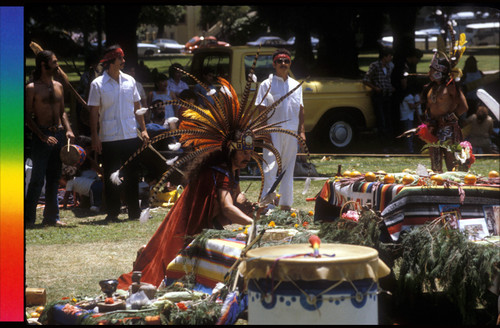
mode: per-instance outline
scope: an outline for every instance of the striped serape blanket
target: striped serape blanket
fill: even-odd
[[[382,211],[404,187],[402,184],[385,184],[378,182],[370,182],[356,181],[352,183],[344,183],[328,180],[324,185],[318,196],[320,197],[331,205],[342,207],[346,202],[355,201],[361,205],[371,204],[372,209]]]
[[[224,282],[224,277],[234,263],[240,256],[242,250],[245,246],[245,242],[234,239],[209,239],[206,244],[205,248],[199,246],[193,246],[193,242],[186,247],[190,254],[197,254],[190,258],[189,256],[180,254],[167,265],[167,275],[166,284],[169,285],[185,275],[190,273],[194,273],[196,283],[211,289],[219,282]],[[193,247],[197,247],[197,249],[192,249]]]
[[[384,221],[389,233],[394,241],[398,240],[402,232],[440,217],[442,212],[452,211],[457,211],[462,219],[475,218],[485,218],[483,206],[492,206],[500,204],[500,187],[484,185],[485,186],[460,186],[466,195],[461,204],[460,196],[458,187],[429,186],[423,187],[405,187],[385,208],[381,213]]]

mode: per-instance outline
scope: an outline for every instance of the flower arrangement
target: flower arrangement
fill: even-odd
[[[455,157],[459,162],[459,170],[463,170],[468,171],[468,170],[475,161],[475,157],[473,153],[473,148],[469,141],[464,141],[459,144],[458,151],[455,152]]]
[[[342,214],[342,218],[348,220],[355,221],[353,222],[358,222],[359,218],[359,215],[357,211],[352,210],[348,210],[347,212]]]

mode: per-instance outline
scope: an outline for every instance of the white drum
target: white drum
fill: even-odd
[[[248,283],[248,324],[252,324],[378,324],[378,278],[388,275],[390,270],[378,257],[378,252],[372,248],[361,246],[341,244],[321,244],[320,249],[321,258],[312,257],[312,247],[306,244],[297,244],[259,248],[249,251],[240,269]]]

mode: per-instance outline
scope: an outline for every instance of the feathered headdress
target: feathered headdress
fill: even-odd
[[[271,124],[267,124],[268,115],[272,115],[279,104],[300,87],[301,83],[272,104],[259,111],[255,105],[256,93],[249,99],[251,85],[257,81],[254,71],[260,53],[257,52],[248,75],[243,95],[240,102],[234,89],[228,81],[219,77],[218,82],[222,85],[218,93],[211,89],[192,75],[179,68],[175,68],[192,78],[206,90],[206,95],[201,94],[204,104],[204,108],[181,100],[173,100],[163,103],[167,105],[179,105],[186,109],[183,113],[183,118],[178,129],[160,134],[150,140],[150,145],[169,137],[180,136],[180,142],[185,146],[191,146],[194,150],[190,152],[184,152],[180,158],[174,158],[166,163],[171,166],[162,176],[153,189],[150,201],[152,203],[170,175],[181,168],[183,164],[203,154],[223,149],[234,150],[244,150],[258,147],[269,150],[275,155],[278,166],[278,175],[282,170],[281,157],[277,149],[270,144],[264,142],[270,133],[284,133],[296,137],[307,154],[309,153],[305,141],[294,132],[280,127],[281,122]],[[123,165],[119,170],[112,174],[111,180],[119,184],[121,181],[119,177],[121,169],[148,147],[148,145],[142,145]],[[262,163],[263,157],[255,152],[251,155],[260,169],[262,183],[264,179]],[[172,144],[169,148],[178,148],[180,144]],[[212,97],[214,103],[209,102],[207,97]],[[263,183],[259,195],[259,200],[262,195]],[[264,98],[269,93],[268,89]]]
[[[437,71],[446,74],[447,72],[450,76],[450,80],[448,83],[455,80],[459,80],[463,74],[457,65],[463,54],[466,48],[465,45],[467,42],[465,34],[461,33],[458,40],[455,39],[456,32],[453,27],[453,23],[451,21],[447,21],[446,24],[448,31],[450,35],[450,45],[449,50],[447,55],[446,52],[446,45],[442,35],[438,35],[437,48],[431,61],[430,67],[434,68]],[[442,65],[439,65],[438,60],[439,55],[440,55],[447,60],[450,66],[449,72],[448,68]],[[441,33],[446,34],[444,30]]]

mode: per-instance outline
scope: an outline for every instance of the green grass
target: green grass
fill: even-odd
[[[63,297],[82,296],[94,297],[100,294],[99,280],[117,278],[121,273],[130,272],[139,247],[147,243],[162,221],[168,210],[162,207],[152,210],[152,219],[143,224],[137,221],[126,221],[126,214],[122,214],[118,217],[124,222],[103,225],[104,214],[94,214],[87,209],[78,208],[71,210],[61,210],[61,218],[70,225],[64,228],[39,226],[42,219],[42,209],[37,210],[37,225],[35,229],[25,230],[26,248],[26,287],[46,288],[48,301],[58,300]],[[321,161],[323,156],[311,156],[311,160],[316,166],[319,173],[332,177],[337,171],[337,166],[341,164],[343,170],[357,170],[362,172],[383,170],[387,172],[396,173],[406,168],[414,170],[418,164],[429,166],[429,158],[424,156],[379,157],[345,156],[334,156],[328,161]],[[305,198],[314,197],[321,189],[326,180],[313,180],[307,192],[303,196],[304,180],[294,180],[294,208],[306,212],[314,209],[314,202],[308,202]],[[499,157],[477,157],[477,161],[470,170],[481,176],[486,176],[490,170],[498,170],[500,163]],[[255,202],[260,189],[260,180],[242,180],[241,185],[242,191],[248,188],[247,197]]]

